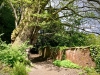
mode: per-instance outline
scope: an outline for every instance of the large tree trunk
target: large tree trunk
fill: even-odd
[[[25,42],[25,41],[29,41],[30,44],[35,44],[37,40],[38,32],[40,30],[40,26],[39,25],[38,26],[39,22],[41,22],[40,19],[39,19],[35,16],[32,15],[35,14],[41,14],[44,10],[44,9],[47,4],[49,0],[41,0],[43,1],[39,0],[34,0],[33,5],[30,7],[25,8],[23,12],[22,18],[20,24],[16,27],[18,28],[13,29],[15,30],[13,31],[11,36],[12,46],[18,46]],[[35,22],[39,21],[38,22],[38,23]],[[35,23],[37,24],[34,24]]]

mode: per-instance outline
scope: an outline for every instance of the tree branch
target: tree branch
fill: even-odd
[[[58,13],[67,7],[69,7],[67,6],[75,1],[73,0],[68,3],[67,4],[67,5],[59,9],[55,12],[52,14],[54,15]]]
[[[72,25],[68,23],[63,23],[61,24],[69,27],[73,27],[77,29],[79,29],[86,32],[90,33],[94,33],[100,35],[100,33],[98,32],[92,32],[94,31],[90,32],[92,31],[87,31],[83,28],[77,27],[79,26]]]
[[[87,0],[90,1],[95,2],[99,4],[100,6],[100,1],[98,0]]]
[[[18,23],[17,25],[18,21],[18,17],[16,11],[16,10],[11,2],[8,3],[12,6],[10,7],[12,7],[15,19],[15,27],[17,27]]]

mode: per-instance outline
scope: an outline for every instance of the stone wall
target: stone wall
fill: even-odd
[[[72,62],[77,64],[81,66],[95,67],[95,64],[90,55],[90,48],[88,48],[90,47],[82,48],[76,47],[78,48],[73,48],[65,49],[65,51],[60,52],[62,51],[58,52],[57,59],[61,60],[62,59],[62,55],[65,54],[65,59],[72,61]]]
[[[50,49],[50,47],[46,47],[42,50],[40,50],[39,54],[44,58],[46,58],[51,57],[51,58],[59,60],[63,60],[63,59],[72,61],[74,63],[84,67],[85,66],[91,67],[95,67],[95,64],[90,55],[90,48],[88,47],[80,48],[82,47],[71,47],[67,49],[62,50],[58,49],[55,51],[54,50],[56,49]]]

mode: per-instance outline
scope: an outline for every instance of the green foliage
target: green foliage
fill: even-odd
[[[90,45],[88,40],[88,42],[87,43],[88,37],[86,37],[90,35],[88,34],[87,34],[80,32],[74,32],[68,31],[70,32],[66,32],[65,34],[56,34],[54,37],[54,38],[58,43],[59,46],[65,46],[69,47],[72,46],[70,47],[75,46],[85,46]]]
[[[17,7],[23,5],[21,6],[25,6],[28,5],[32,3],[32,0],[7,0],[12,3]]]
[[[28,75],[27,71],[26,70],[26,65],[25,67],[24,63],[16,62],[14,65],[14,66],[10,75]]]
[[[13,66],[15,62],[19,61],[20,62],[24,62],[26,64],[30,61],[26,60],[27,55],[26,54],[25,50],[28,46],[25,44],[24,44],[19,47],[11,47],[11,45],[7,45],[6,43],[2,42],[2,44],[0,44],[0,61],[6,64],[7,65]]]
[[[75,68],[79,69],[81,67],[79,66],[78,65],[73,63],[69,60],[61,60],[63,61],[59,60],[56,60],[52,63],[55,65],[60,67],[71,68]]]
[[[70,31],[66,33],[62,35],[63,34],[56,34],[54,37],[54,38],[58,43],[59,46],[65,46],[69,47],[72,46],[70,47],[75,46],[85,46],[96,45],[100,45],[100,36],[98,35],[92,34],[88,34],[81,32],[70,32]]]
[[[65,46],[60,46],[60,50],[63,50],[69,48]]]
[[[84,67],[85,73],[87,73],[87,75],[99,75],[94,68]]]
[[[9,47],[10,43],[8,46],[5,41],[4,43],[1,39],[0,37],[0,51],[4,50],[4,49]]]
[[[100,72],[100,45],[94,46],[92,44],[90,51],[91,51],[91,55],[96,64],[96,68],[97,72]]]
[[[85,37],[87,37],[87,42],[88,44],[86,45],[100,45],[100,35],[90,34],[89,34]]]

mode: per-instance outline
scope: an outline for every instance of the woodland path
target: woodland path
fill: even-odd
[[[79,74],[82,73],[82,70],[74,69],[65,68],[61,67],[60,68],[56,66],[53,65],[51,60],[42,60],[40,56],[39,58],[39,55],[35,54],[36,55],[31,55],[32,59],[33,57],[32,62],[33,60],[33,66],[35,67],[32,67],[30,73],[29,71],[29,75],[81,75]],[[81,74],[82,75],[87,75],[85,74]]]

